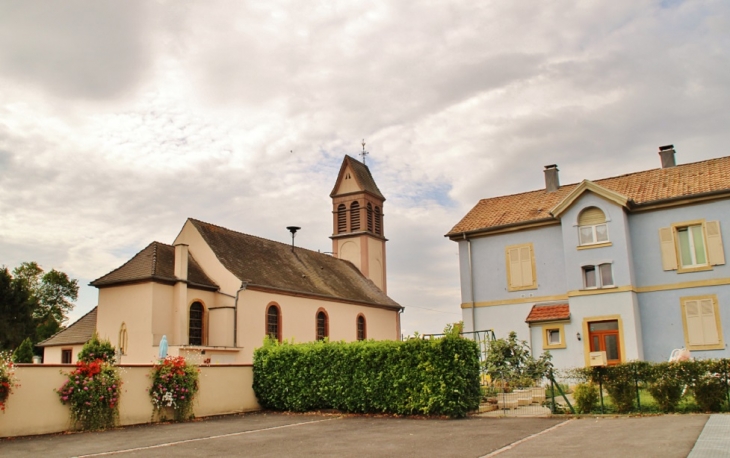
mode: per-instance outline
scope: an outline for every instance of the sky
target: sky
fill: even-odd
[[[543,188],[543,165],[558,164],[563,185],[660,167],[658,146],[674,143],[679,164],[726,156],[730,135],[730,1],[472,1],[152,1],[66,0],[62,2],[0,0],[0,264],[12,268],[25,261],[37,261],[45,270],[60,269],[82,285],[70,323],[96,306],[98,292],[87,284],[121,265],[154,240],[171,244],[188,217],[289,244],[288,225],[302,226],[296,244],[314,250],[331,251],[332,222],[330,193],[345,153],[357,158],[364,138],[368,165],[383,195],[389,295],[404,307],[403,333],[436,333],[461,318],[457,244],[443,237],[480,199]]]

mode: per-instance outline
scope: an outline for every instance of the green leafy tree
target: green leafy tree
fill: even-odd
[[[25,283],[15,280],[6,267],[0,269],[0,350],[12,350],[19,346],[26,337],[34,335],[35,325],[33,318],[33,312],[36,304],[31,292]]]
[[[20,345],[17,349],[13,354],[13,363],[32,363],[33,353],[33,344],[30,338],[26,338]]]
[[[79,361],[88,362],[92,362],[96,360],[101,360],[106,363],[110,364],[114,364],[116,359],[116,351],[113,345],[108,340],[100,339],[97,333],[94,333],[92,339],[87,342],[79,353],[78,356]]]
[[[551,366],[551,355],[547,351],[541,354],[537,359],[532,356],[530,348],[526,341],[519,341],[516,334],[513,330],[506,339],[496,339],[488,343],[487,356],[485,363],[487,373],[494,382],[500,380],[511,386],[532,386],[534,382],[545,377]]]
[[[77,300],[79,287],[77,279],[70,279],[66,273],[53,269],[46,273],[36,262],[25,262],[13,270],[15,281],[23,283],[30,292],[35,305],[32,315],[35,323],[35,333],[34,338],[35,342],[43,340],[61,330],[62,324],[67,318],[68,312],[73,309],[73,301]]]

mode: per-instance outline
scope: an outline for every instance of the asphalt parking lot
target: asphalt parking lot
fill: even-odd
[[[269,457],[293,456],[382,457],[436,456],[471,457],[497,456],[501,458],[516,457],[580,457],[597,454],[604,456],[687,457],[708,419],[709,415],[669,415],[649,417],[611,417],[574,419],[556,418],[488,418],[474,417],[458,420],[378,417],[325,414],[294,414],[261,412],[198,420],[193,422],[136,426],[95,433],[79,433],[17,438],[0,441],[0,454],[3,458],[18,457],[93,457],[111,456],[130,457],[254,456]]]

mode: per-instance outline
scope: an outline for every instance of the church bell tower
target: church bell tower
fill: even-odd
[[[332,239],[334,256],[351,262],[368,278],[385,293],[387,293],[386,276],[386,255],[383,218],[383,205],[385,198],[376,185],[368,167],[362,162],[349,156],[345,156],[334,187],[330,195],[333,205],[333,232]]]

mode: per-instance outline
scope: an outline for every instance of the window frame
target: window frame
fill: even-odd
[[[613,273],[613,262],[603,262],[599,264],[586,264],[581,266],[581,271],[583,283],[583,290],[594,290],[615,288],[617,287]],[[611,284],[604,284],[602,268],[608,265],[611,275]],[[595,280],[595,286],[588,286],[586,274],[589,269],[593,269]]]
[[[61,351],[61,364],[73,364],[73,349],[71,348],[62,348]],[[65,356],[68,355],[68,361],[65,361]]]
[[[578,216],[578,246],[580,247],[595,248],[605,246],[610,246],[611,242],[608,229],[608,219],[604,210],[596,206],[589,206],[582,209]],[[581,225],[580,222],[581,215],[588,210],[593,209],[594,208],[598,210],[603,214],[603,221],[595,224],[587,224]],[[591,232],[592,242],[583,243],[582,230],[585,228],[590,228]],[[600,226],[604,226],[606,235],[606,240],[598,241],[598,233],[597,228]]]
[[[677,273],[693,272],[709,270],[713,268],[710,262],[710,257],[708,247],[708,242],[706,230],[706,220],[698,220],[675,223],[671,225],[675,251],[677,268]],[[684,265],[682,256],[681,241],[679,235],[680,230],[686,229],[690,235],[691,233],[690,228],[700,226],[704,252],[705,262],[701,264]],[[693,236],[689,235],[688,239],[690,244],[690,250],[694,244]]]
[[[329,336],[329,317],[327,311],[323,308],[319,308],[315,315],[315,341],[319,341],[327,339]],[[319,332],[320,330],[319,322],[320,320],[320,315],[324,315],[324,320],[323,333],[321,337]]]
[[[692,296],[680,297],[680,307],[682,318],[683,331],[685,343],[685,348],[691,351],[710,350],[725,350],[724,334],[723,334],[718,299],[715,293],[710,295]],[[717,343],[690,344],[689,326],[687,320],[687,303],[693,301],[699,302],[704,300],[711,300],[718,339]]]
[[[270,332],[270,310],[273,308],[277,310],[276,336],[274,336],[278,342],[282,342],[282,312],[281,307],[277,302],[272,302],[267,305],[265,312],[265,336],[273,336]]]
[[[357,315],[356,322],[356,341],[362,341],[367,340],[367,321],[364,315],[361,313]],[[362,319],[362,334],[361,336],[360,322]]]
[[[505,256],[507,279],[507,288],[509,292],[537,289],[538,285],[536,273],[536,268],[534,248],[533,243],[527,243],[505,246]],[[516,249],[520,253],[522,248],[529,248],[530,266],[532,274],[532,283],[530,284],[513,285],[511,267],[510,251]],[[521,255],[518,255],[518,262],[522,263]]]
[[[206,346],[206,308],[202,301],[198,300],[194,300],[188,307],[188,333],[187,346]],[[191,315],[192,309],[195,304],[199,304],[201,308],[200,325],[200,343],[191,343],[191,337],[190,332],[192,328],[192,319]]]
[[[542,323],[542,332],[543,348],[544,350],[557,349],[562,349],[567,347],[564,325],[563,323]],[[557,331],[560,338],[560,343],[554,344],[550,342],[550,331]]]

